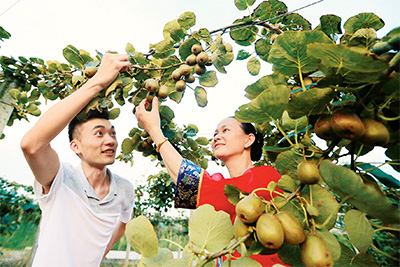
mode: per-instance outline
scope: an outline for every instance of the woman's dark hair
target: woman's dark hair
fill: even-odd
[[[251,160],[253,161],[259,161],[262,155],[262,150],[264,143],[264,138],[262,133],[256,131],[255,127],[250,123],[240,122],[240,123],[245,134],[254,134],[255,138],[254,142],[251,146]],[[231,118],[235,118],[233,115]]]
[[[109,112],[105,109],[100,110],[96,109],[92,109],[85,115],[87,116],[83,119],[78,118],[78,116],[74,117],[74,119],[69,123],[68,127],[68,131],[69,141],[71,142],[73,139],[73,135],[77,126],[83,123],[92,119],[99,118],[109,120]]]

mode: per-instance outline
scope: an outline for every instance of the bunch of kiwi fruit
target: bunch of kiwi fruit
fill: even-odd
[[[183,92],[186,88],[186,83],[192,83],[195,81],[195,77],[193,74],[200,76],[206,73],[206,66],[212,65],[211,58],[203,49],[200,44],[194,44],[191,48],[191,54],[186,58],[185,62],[172,72],[171,76],[174,81],[176,81],[175,86],[175,90],[179,92]],[[148,92],[146,99],[150,103],[156,94],[160,98],[166,98],[169,94],[169,90],[167,86],[163,84],[160,85],[160,79],[148,78],[144,83],[144,87]]]
[[[306,234],[300,222],[292,215],[285,211],[278,211],[274,213],[267,211],[264,199],[254,194],[250,194],[243,197],[236,205],[235,209],[236,213],[236,217],[234,221],[234,233],[237,240],[243,237],[251,231],[255,231],[255,234],[249,236],[243,243],[249,248],[256,239],[261,244],[266,248],[274,251],[278,251],[284,243],[291,245],[300,245],[301,258],[305,266],[333,266],[333,261],[330,255],[330,252],[324,240],[314,232]]]

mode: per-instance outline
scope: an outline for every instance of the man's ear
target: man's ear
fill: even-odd
[[[71,150],[75,152],[75,154],[79,155],[80,153],[79,141],[78,143],[75,139],[70,142],[70,146]]]
[[[251,133],[247,135],[247,138],[245,143],[245,147],[246,149],[250,147],[251,147],[251,145],[255,142],[255,138],[256,139],[254,134]]]

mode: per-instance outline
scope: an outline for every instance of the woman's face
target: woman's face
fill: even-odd
[[[215,157],[225,162],[230,157],[237,155],[242,155],[247,149],[250,154],[250,147],[254,140],[254,135],[252,134],[246,135],[240,123],[234,118],[226,118],[219,123],[215,131],[214,136],[212,143],[212,147],[214,152]]]

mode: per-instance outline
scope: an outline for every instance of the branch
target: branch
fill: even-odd
[[[280,208],[281,208],[286,205],[289,201],[296,197],[297,194],[304,188],[305,184],[301,183],[293,193],[292,191],[292,194],[287,197],[283,202],[279,203]]]
[[[247,239],[253,232],[251,231],[249,232],[238,240],[238,241],[234,243],[225,249],[219,252],[215,253],[210,256],[203,262],[199,265],[200,267],[203,266],[209,262],[220,257],[229,253],[231,253],[229,252],[237,247]]]
[[[338,138],[333,141],[332,142],[326,151],[324,151],[324,154],[323,152],[322,158],[326,158],[329,154],[336,146],[340,141],[341,139],[342,138]]]
[[[250,21],[233,24],[223,27],[210,31],[210,35],[220,31],[224,34],[227,29],[230,29],[234,27],[245,26],[254,26],[256,25],[263,26],[269,29],[274,31],[279,34],[283,32],[279,28],[273,27],[269,24],[268,25],[268,21],[272,20],[288,15],[305,8],[309,7],[325,0],[320,0],[299,8],[292,11],[281,14],[263,21]]]

